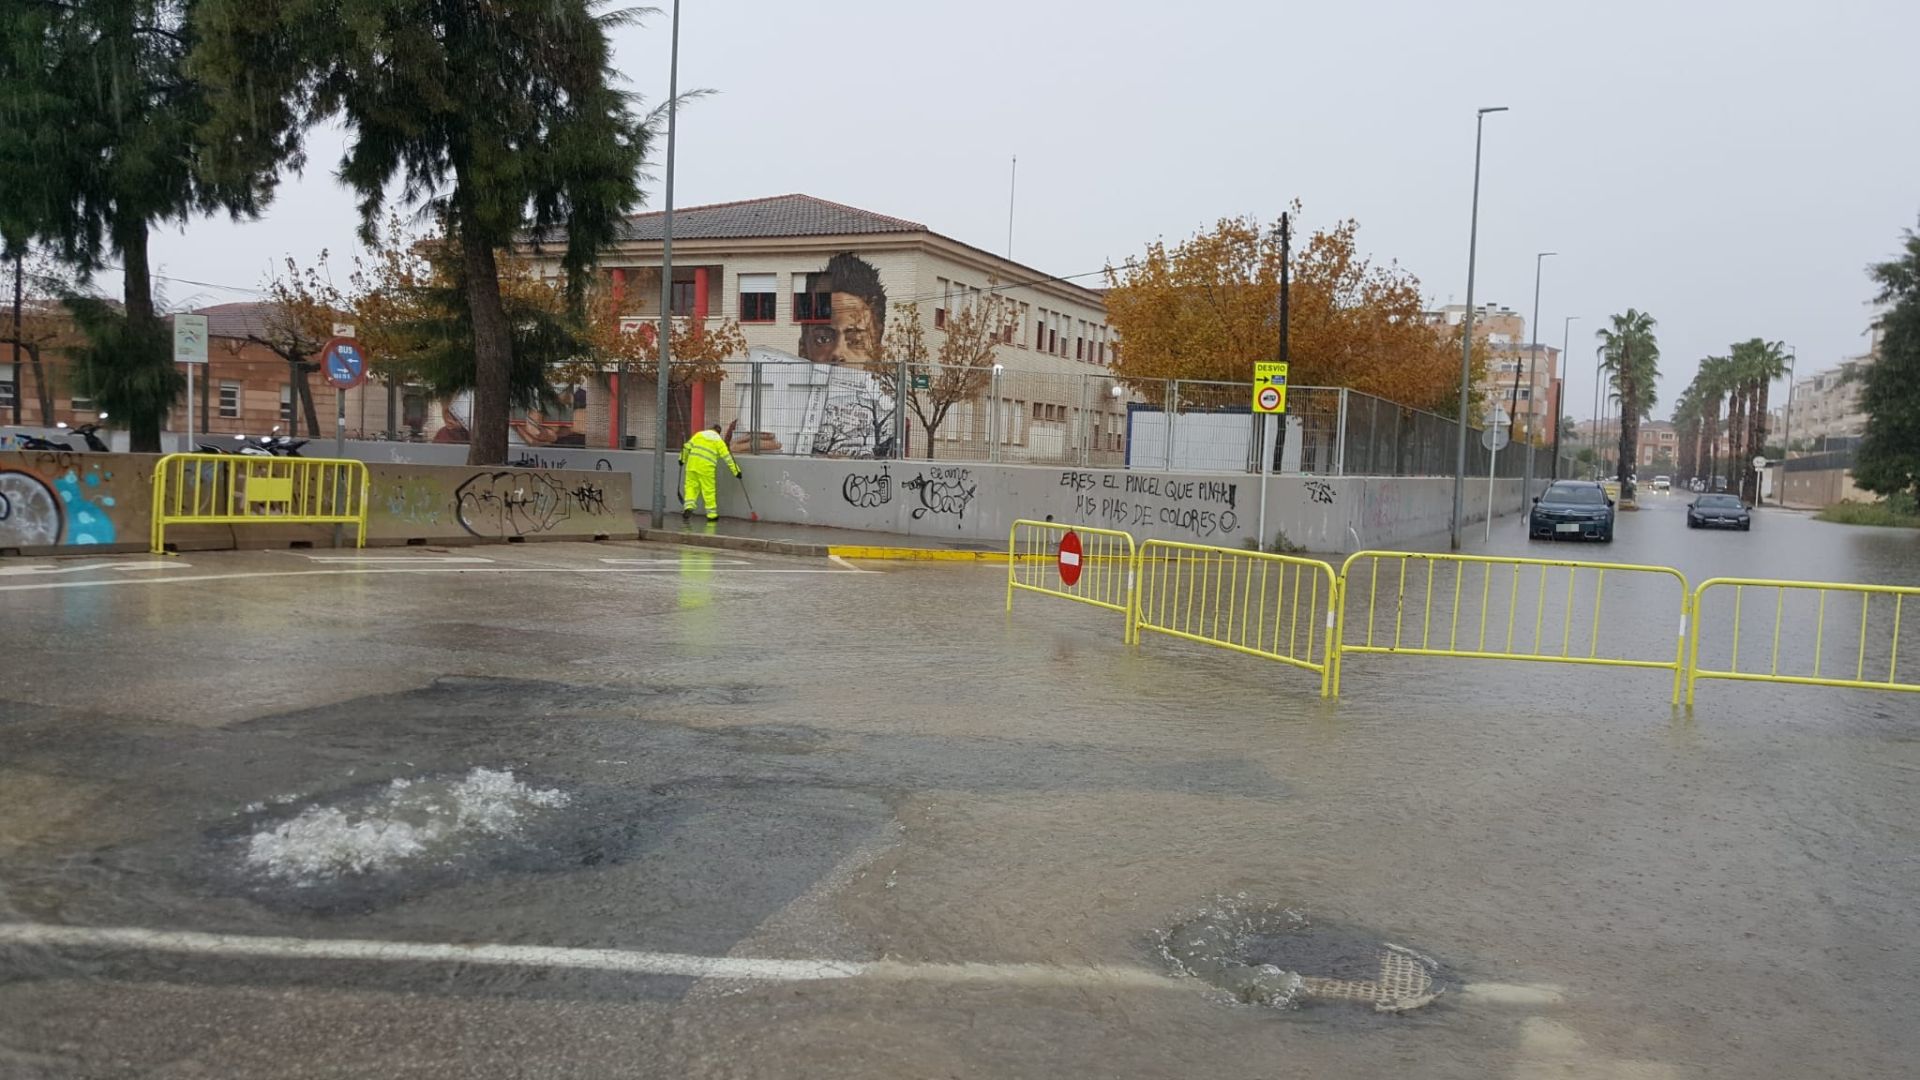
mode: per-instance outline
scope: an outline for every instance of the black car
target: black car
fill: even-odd
[[[1611,543],[1614,534],[1615,518],[1614,504],[1600,484],[1581,481],[1556,481],[1540,496],[1535,498],[1529,521],[1529,534],[1531,539],[1589,539]]]
[[[1750,508],[1737,496],[1730,494],[1702,494],[1690,505],[1687,514],[1688,528],[1733,528],[1748,532],[1752,526]]]

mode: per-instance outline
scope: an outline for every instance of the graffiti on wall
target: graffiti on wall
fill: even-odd
[[[31,456],[28,469],[0,467],[0,547],[25,547],[106,545],[116,542],[115,497],[100,489],[114,475],[78,453],[44,452]]]
[[[920,505],[912,509],[911,516],[916,521],[928,515],[953,515],[957,529],[964,524],[964,513],[977,494],[977,486],[968,467],[928,467],[913,479],[903,481],[900,487],[917,495]]]
[[[1310,479],[1305,481],[1305,486],[1312,501],[1319,504],[1332,504],[1336,501],[1332,485],[1324,481]]]
[[[64,525],[59,503],[53,489],[34,473],[0,468],[0,547],[50,546],[58,544]]]
[[[385,504],[388,515],[396,521],[423,526],[434,526],[440,524],[443,499],[438,485],[428,480],[417,478],[402,478],[393,481],[385,487]]]
[[[843,482],[841,488],[843,499],[848,505],[858,508],[872,508],[889,504],[892,499],[892,484],[887,466],[882,465],[877,473],[850,473]]]
[[[1127,531],[1161,528],[1191,534],[1195,539],[1204,540],[1237,532],[1240,523],[1237,513],[1237,483],[1172,476],[1163,477],[1146,474],[1096,473],[1070,470],[1063,472],[1060,486],[1075,491],[1075,516]]]
[[[788,470],[783,470],[779,487],[784,496],[794,504],[797,513],[803,518],[808,516],[807,504],[808,496],[805,488],[793,480]]]
[[[516,470],[473,474],[456,488],[454,500],[456,517],[461,526],[474,536],[491,539],[532,536],[550,532],[576,514],[610,515],[602,486],[588,482],[569,484],[551,474]]]

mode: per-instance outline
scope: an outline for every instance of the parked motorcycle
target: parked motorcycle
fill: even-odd
[[[70,445],[63,442],[23,433],[16,436],[21,450],[44,451],[72,451]]]
[[[85,440],[87,447],[90,451],[102,453],[109,452],[110,446],[97,434],[101,429],[101,425],[97,423],[87,423],[72,429],[74,433],[79,435]],[[68,426],[64,423],[57,425],[63,429]],[[100,417],[104,418],[106,414],[102,413]]]

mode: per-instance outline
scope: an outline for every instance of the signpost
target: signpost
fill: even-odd
[[[187,398],[186,423],[179,448],[183,453],[193,450],[195,397],[194,390],[194,371],[196,366],[205,367],[208,363],[208,317],[204,315],[178,314],[173,317],[173,362],[187,365]]]
[[[1260,457],[1260,493],[1256,540],[1256,550],[1265,551],[1265,513],[1269,473],[1272,456],[1266,437],[1266,415],[1282,415],[1280,423],[1284,424],[1289,368],[1288,362],[1255,362],[1254,367],[1252,405],[1254,415],[1261,417],[1256,440]]]
[[[328,340],[321,353],[321,367],[327,379],[337,390],[336,457],[344,457],[344,436],[346,413],[344,391],[365,383],[368,374],[365,356],[359,343],[352,337],[338,336]]]
[[[336,335],[325,344],[320,355],[321,368],[326,377],[336,388],[336,458],[345,458],[344,439],[346,415],[345,391],[364,383],[368,375],[366,358],[361,345],[350,335],[353,326],[345,324],[335,324]],[[345,503],[346,493],[342,487],[335,490],[336,507]],[[334,547],[341,546],[342,528],[335,525]],[[336,468],[336,473],[344,478],[345,470]],[[348,330],[349,334],[339,334],[339,330]]]
[[[1058,545],[1057,560],[1059,575],[1063,584],[1068,587],[1074,586],[1080,578],[1082,565],[1082,544],[1076,533],[1068,530],[1062,537]]]
[[[1485,419],[1489,427],[1482,433],[1482,441],[1489,451],[1487,512],[1485,538],[1490,540],[1494,505],[1494,486],[1498,451],[1505,448],[1510,441],[1511,415],[1495,403]]]

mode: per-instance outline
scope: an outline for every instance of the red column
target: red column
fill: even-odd
[[[692,329],[694,336],[702,335],[709,310],[709,270],[703,266],[694,269],[694,304]],[[698,430],[706,426],[705,396],[706,387],[704,383],[694,382],[691,386],[691,408],[690,431]]]
[[[623,449],[619,445],[620,416],[624,403],[620,376],[616,373],[609,376],[610,396],[608,416],[608,447],[616,449]],[[610,271],[613,317],[617,329],[626,285],[627,274],[625,268],[614,268]]]

